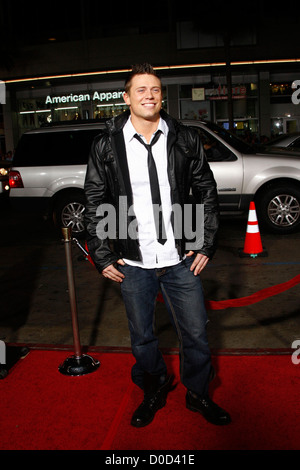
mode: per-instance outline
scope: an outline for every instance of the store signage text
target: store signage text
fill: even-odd
[[[226,86],[224,84],[223,86],[219,85],[218,88],[208,89],[205,90],[205,95],[211,100],[223,100],[228,99],[228,90]],[[233,87],[232,88],[232,97],[233,99],[237,99],[246,98],[246,96],[247,90],[245,86],[235,86]]]
[[[92,94],[87,93],[85,94],[73,94],[51,97],[49,94],[46,98],[45,104],[73,103],[77,102],[94,101],[98,101],[102,102],[103,101],[108,102],[112,100],[121,99],[123,96],[124,91],[98,92],[96,91]]]

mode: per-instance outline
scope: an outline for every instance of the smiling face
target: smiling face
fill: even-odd
[[[162,92],[160,79],[154,75],[150,74],[137,74],[132,79],[130,88],[127,93],[124,93],[124,102],[130,107],[132,122],[137,121],[144,120],[153,122],[157,122],[160,117],[160,112],[162,105]]]

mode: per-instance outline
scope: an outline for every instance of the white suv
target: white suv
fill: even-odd
[[[21,137],[15,152],[13,164],[9,178],[11,203],[14,208],[26,211],[40,211],[44,214],[51,216],[58,227],[71,226],[74,233],[78,235],[84,233],[83,214],[85,206],[83,188],[88,157],[93,140],[103,127],[103,123],[89,124],[75,124],[70,125],[47,127],[26,132]]]

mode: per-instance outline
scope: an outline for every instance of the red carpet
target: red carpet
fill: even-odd
[[[212,395],[216,402],[229,411],[233,420],[229,426],[219,427],[206,423],[200,415],[185,409],[185,388],[179,383],[174,391],[169,394],[167,406],[158,412],[154,421],[147,428],[135,429],[129,425],[132,413],[142,397],[141,391],[131,384],[130,371],[133,359],[130,353],[102,352],[91,353],[92,357],[99,360],[102,365],[94,372],[82,377],[68,377],[58,372],[58,366],[73,353],[66,351],[54,351],[32,350],[25,358],[18,361],[6,378],[0,381],[1,400],[0,405],[1,426],[0,431],[0,450],[191,450],[300,450],[299,392],[300,382],[300,364],[292,364],[291,354],[237,355],[217,355],[212,357],[219,377],[213,382]],[[178,355],[165,355],[170,370],[174,371],[178,382]]]

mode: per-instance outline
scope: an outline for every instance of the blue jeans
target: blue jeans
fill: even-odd
[[[176,265],[160,269],[145,269],[128,265],[117,267],[125,276],[121,285],[121,290],[127,314],[131,340],[132,352],[136,360],[135,364],[132,369],[132,379],[135,384],[142,388],[144,371],[154,375],[159,375],[163,378],[167,372],[166,364],[158,347],[158,339],[154,333],[154,314],[157,295],[160,288],[172,323],[177,333],[180,344],[180,376],[183,384],[187,389],[203,396],[208,394],[209,377],[211,369],[211,357],[206,334],[207,315],[204,300],[202,284],[199,276],[195,276],[190,269],[193,257],[189,257]]]

